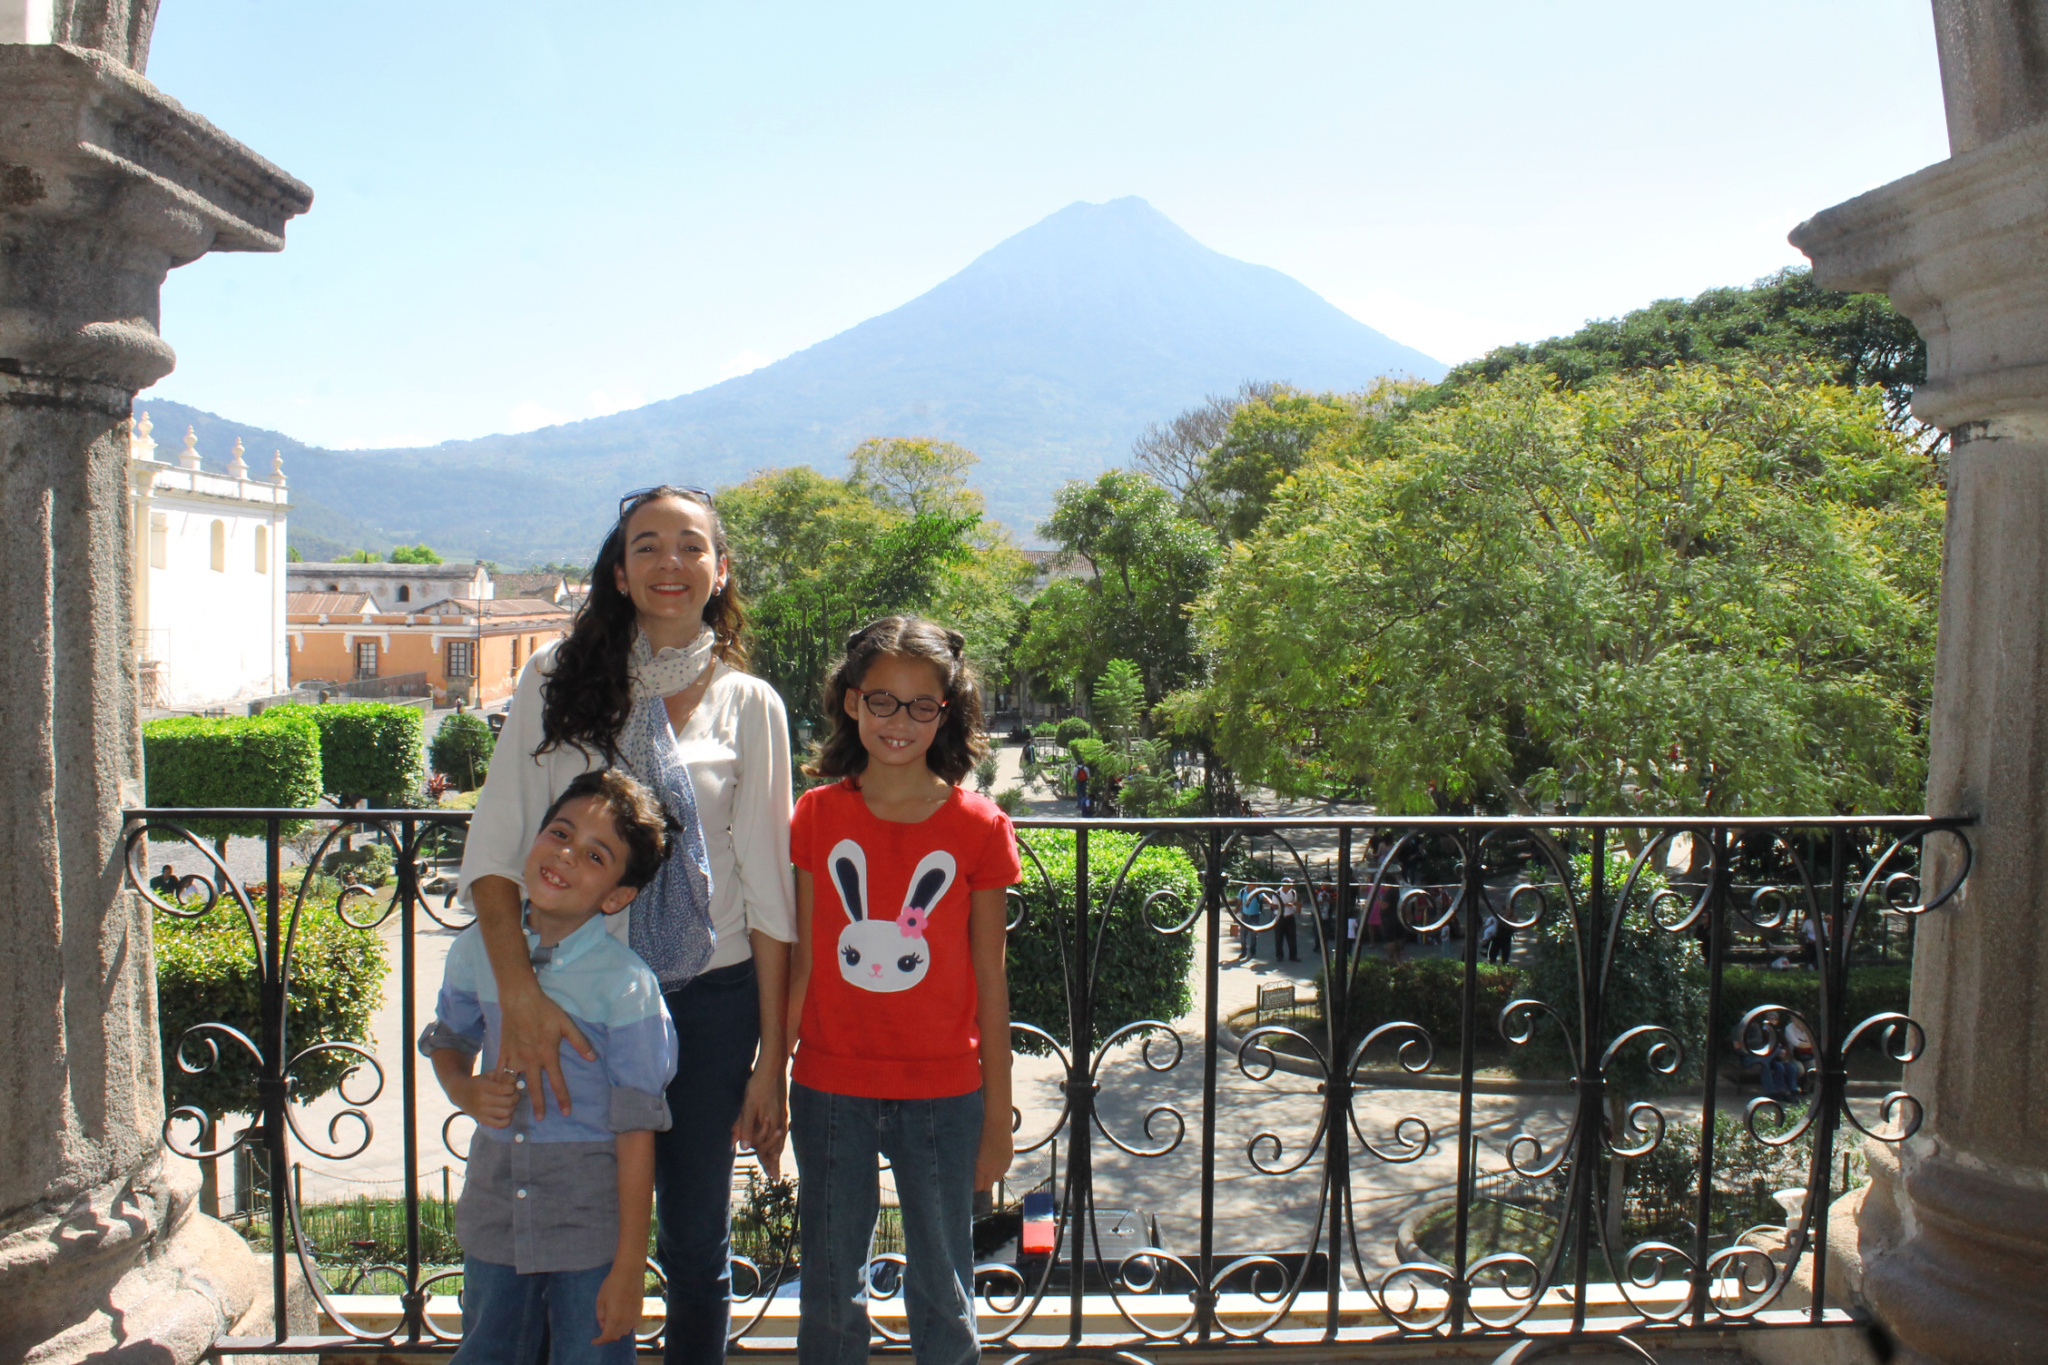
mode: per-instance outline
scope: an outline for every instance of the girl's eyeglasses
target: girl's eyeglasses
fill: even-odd
[[[861,693],[863,702],[871,715],[879,719],[891,717],[900,709],[907,711],[912,720],[921,723],[930,723],[940,718],[950,704],[924,696],[906,702],[885,690],[877,689]]]
[[[706,507],[715,507],[712,493],[708,489],[687,486],[659,485],[635,490],[622,496],[619,503],[618,520],[622,523],[641,500],[663,493],[681,493],[700,498]]]

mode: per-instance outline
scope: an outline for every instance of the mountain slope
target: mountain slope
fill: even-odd
[[[408,451],[338,452],[304,449],[287,457],[296,494],[332,529],[358,524],[377,533],[371,544],[424,540],[445,550],[513,561],[588,555],[619,490],[666,480],[714,486],[739,480],[758,468],[807,463],[837,474],[847,451],[869,436],[930,435],[958,441],[983,456],[979,477],[992,513],[1031,540],[1030,525],[1047,512],[1057,485],[1118,463],[1144,426],[1247,379],[1283,380],[1305,388],[1358,388],[1382,373],[1438,379],[1445,367],[1360,323],[1286,275],[1210,251],[1139,198],[1073,205],[1001,243],[919,298],[759,370],[687,395],[589,421]],[[275,446],[245,435],[251,450]]]

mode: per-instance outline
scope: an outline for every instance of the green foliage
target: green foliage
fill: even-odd
[[[1177,723],[1213,726],[1217,748],[1240,774],[1292,793],[1355,786],[1387,812],[1436,811],[1440,800],[1526,810],[1575,788],[1591,813],[1900,810],[1921,807],[1943,494],[1911,443],[1887,429],[1875,395],[1812,382],[1812,376],[1680,366],[1615,374],[1567,391],[1532,367],[1387,428],[1381,454],[1309,461],[1281,489],[1258,533],[1233,549],[1199,615],[1214,656],[1212,684],[1173,708]]]
[[[479,788],[486,778],[496,739],[486,722],[473,712],[458,712],[444,718],[430,745],[429,757],[434,771],[441,773],[466,791]]]
[[[1015,818],[1024,812],[1027,804],[1025,790],[1021,787],[1011,787],[995,793],[992,798],[995,803],[1005,814]]]
[[[1202,672],[1188,610],[1208,585],[1218,550],[1207,529],[1180,516],[1170,493],[1145,475],[1111,469],[1092,482],[1070,482],[1057,494],[1054,513],[1038,528],[1066,554],[1085,558],[1089,576],[1056,580],[1032,602],[1018,653],[1019,661],[1037,675],[1061,683],[1099,675],[1113,657],[1125,657],[1137,664],[1149,702],[1196,681]]]
[[[395,563],[427,565],[439,564],[443,562],[442,556],[423,543],[416,545],[399,545],[394,547],[390,555],[390,562]]]
[[[303,562],[304,557],[297,548],[288,545],[286,557],[288,562],[296,563]]]
[[[265,715],[309,721],[320,731],[323,791],[344,806],[366,799],[373,807],[398,805],[424,781],[421,758],[424,715],[418,707],[366,702],[314,705],[294,703],[271,708]]]
[[[1062,719],[1053,727],[1052,736],[1057,744],[1071,747],[1077,740],[1096,738],[1095,728],[1087,719],[1076,716]]]
[[[257,1066],[238,1045],[221,1042],[219,1062],[200,1074],[186,1074],[176,1061],[180,1041],[188,1028],[207,1022],[227,1023],[261,1044],[261,968],[248,923],[232,900],[224,897],[211,911],[193,920],[158,912],[155,916],[155,955],[166,1094],[170,1106],[195,1105],[214,1117],[258,1111]],[[320,1041],[369,1044],[371,1019],[381,1000],[387,961],[385,943],[375,932],[355,929],[341,919],[332,901],[314,901],[309,894],[293,940],[286,1015],[288,1057]],[[330,1092],[357,1063],[347,1053],[325,1052],[304,1059],[292,1072],[294,1101],[305,1102]],[[281,890],[281,912],[287,916],[298,885],[290,878]],[[208,1059],[205,1043],[196,1040],[184,1053],[196,1065]],[[262,887],[254,887],[250,896],[260,918],[263,908]],[[359,896],[351,913],[361,914],[369,908]]]
[[[1154,893],[1171,892],[1152,907],[1151,922],[1176,924],[1200,904],[1199,875],[1185,851],[1156,843],[1139,854],[1115,903],[1107,902],[1117,876],[1139,840],[1135,835],[1099,829],[1089,832],[1090,926],[1100,923],[1103,937],[1095,986],[1094,1045],[1125,1024],[1148,1018],[1171,1022],[1192,1007],[1189,971],[1195,949],[1193,933],[1159,934],[1148,925],[1144,904]],[[1071,1041],[1063,959],[1073,955],[1072,896],[1078,859],[1073,831],[1033,830],[1020,833],[1020,842],[1037,855],[1038,865],[1027,854],[1019,890],[1026,906],[1026,919],[1008,938],[1012,1017],[1044,1028],[1066,1045]],[[1018,1050],[1040,1056],[1043,1046],[1022,1034],[1015,1036]]]
[[[1280,386],[1267,395],[1242,404],[1234,412],[1222,441],[1203,460],[1196,487],[1184,500],[1184,508],[1208,508],[1210,526],[1224,542],[1239,540],[1256,530],[1277,488],[1307,461],[1313,448],[1331,433],[1351,424],[1359,398],[1331,393],[1311,395]]]
[[[1815,1031],[1822,1027],[1819,974],[1810,970],[1775,971],[1760,967],[1724,966],[1721,1001],[1722,1019],[1730,1026],[1751,1009],[1768,1004],[1781,1005],[1798,1013]],[[1882,1012],[1909,1012],[1911,985],[1910,965],[1851,966],[1846,987],[1846,1019],[1851,1026]]]
[[[995,752],[991,751],[975,763],[973,771],[977,791],[985,796],[992,790],[998,775],[999,759]]]
[[[350,851],[330,853],[322,862],[321,870],[324,875],[344,884],[358,884],[374,888],[382,888],[392,879],[394,864],[393,850],[387,845],[379,842],[363,843]]]
[[[1456,1065],[1462,1038],[1464,965],[1458,958],[1405,958],[1395,961],[1374,954],[1358,958],[1350,975],[1339,1055],[1346,1058],[1359,1041],[1380,1024],[1397,1021],[1417,1024],[1429,1034],[1437,1066]],[[1484,963],[1478,965],[1475,1045],[1486,1050],[1503,1045],[1494,1023],[1501,1008],[1519,993],[1521,973],[1514,967]],[[1362,1059],[1365,1065],[1383,1067],[1393,1064],[1393,1050],[1406,1039],[1397,1037],[1384,1053],[1378,1051]],[[1325,1003],[1331,998],[1321,971],[1317,972],[1317,1000]]]
[[[927,438],[872,438],[849,453],[848,487],[882,508],[910,516],[932,513],[955,518],[980,515],[983,510],[983,496],[965,482],[968,472],[979,463],[978,455],[952,442]]]
[[[1651,1043],[1640,1040],[1617,1055],[1607,1075],[1609,1093],[1625,1101],[1671,1092],[1700,1075],[1704,1051],[1707,995],[1705,967],[1696,938],[1658,928],[1651,901],[1667,886],[1661,874],[1646,866],[1629,900],[1605,975],[1603,1031],[1590,1041],[1579,1036],[1582,963],[1596,969],[1604,954],[1615,905],[1625,885],[1631,863],[1625,853],[1610,854],[1605,879],[1606,905],[1595,906],[1591,899],[1591,854],[1576,854],[1573,863],[1578,922],[1565,912],[1562,897],[1548,892],[1547,906],[1534,931],[1535,949],[1524,976],[1523,993],[1555,1008],[1570,1030],[1584,1068],[1593,1068],[1614,1038],[1641,1024],[1660,1025],[1677,1037],[1685,1055],[1674,1073],[1656,1073],[1650,1067]],[[1540,1070],[1565,1063],[1557,1024],[1546,1016],[1536,1024],[1531,1042],[1517,1049],[1520,1065]],[[1525,917],[1526,906],[1517,906],[1517,918]]]
[[[1885,408],[1894,425],[1906,424],[1912,388],[1926,379],[1926,347],[1913,325],[1880,294],[1844,294],[1818,288],[1805,268],[1788,268],[1746,287],[1711,289],[1690,300],[1661,300],[1617,319],[1594,322],[1568,336],[1500,348],[1454,369],[1432,401],[1450,401],[1476,385],[1498,380],[1525,363],[1541,366],[1566,386],[1580,386],[1620,370],[1658,368],[1682,363],[1795,365],[1818,364],[1832,383],[1853,389],[1873,384],[1883,388]]]
[[[318,730],[307,720],[277,713],[301,708],[277,708],[254,718],[179,717],[149,722],[143,728],[146,802],[157,807],[263,807],[304,808],[316,805],[322,792],[322,749]],[[219,839],[233,835],[262,836],[267,828],[264,820],[201,820],[189,822],[194,834]],[[284,822],[283,831],[289,835],[303,827],[301,822]]]
[[[347,563],[377,563],[382,562],[382,556],[376,552],[365,549],[360,549],[341,555],[336,562]]]
[[[1003,657],[1016,619],[1015,582],[1028,569],[1021,557],[984,526],[977,513],[924,510],[912,513],[876,501],[861,487],[801,467],[762,473],[741,485],[720,490],[718,498],[741,588],[752,604],[752,669],[780,690],[794,719],[822,720],[819,697],[824,679],[841,658],[847,635],[875,617],[909,612],[938,619],[966,634],[968,657],[984,664]],[[965,505],[921,485],[902,493],[922,507]]]

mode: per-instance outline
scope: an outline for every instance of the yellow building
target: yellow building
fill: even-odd
[[[430,689],[437,705],[483,705],[510,697],[520,670],[537,649],[567,633],[571,612],[550,601],[528,598],[446,598],[407,612],[384,611],[367,592],[292,592],[287,601],[291,685],[343,684],[379,678],[395,684],[416,679]]]

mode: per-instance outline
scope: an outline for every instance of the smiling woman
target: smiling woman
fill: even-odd
[[[677,829],[673,851],[652,883],[619,915],[627,941],[659,976],[678,1031],[690,1041],[669,1092],[673,1126],[655,1141],[658,1251],[668,1283],[666,1360],[710,1363],[723,1359],[728,1317],[728,1197],[735,1142],[753,1145],[771,1172],[777,1168],[786,1125],[783,1074],[788,943],[796,936],[788,851],[791,774],[785,709],[772,686],[745,673],[744,612],[735,595],[724,529],[708,492],[665,486],[628,494],[592,568],[590,596],[561,644],[536,650],[524,671],[471,827],[460,891],[477,913],[504,1014],[500,1067],[527,1074],[536,1110],[560,1099],[561,1045],[591,1054],[571,1021],[540,991],[521,925],[523,857],[552,801],[584,771],[622,765],[655,791]]]

